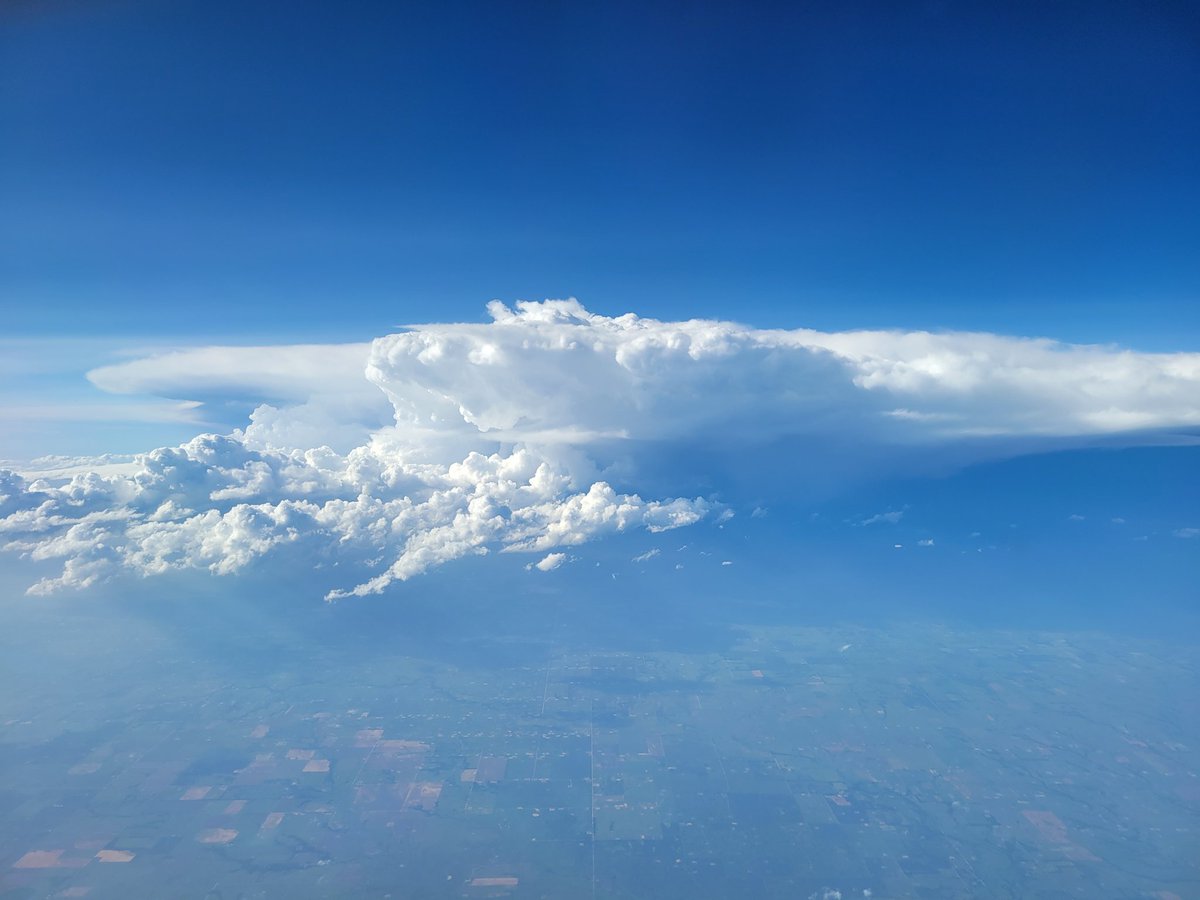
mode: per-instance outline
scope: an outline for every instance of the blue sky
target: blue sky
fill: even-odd
[[[385,593],[478,553],[516,552],[520,577],[558,577],[624,553],[630,537],[704,530],[716,556],[751,541],[755,572],[871,571],[874,585],[952,599],[954,583],[990,595],[1024,586],[1107,595],[1141,586],[1184,607],[1198,573],[1197,436],[1200,431],[1200,53],[1200,18],[1184,4],[840,4],[824,9],[768,4],[245,4],[94,1],[7,4],[0,14],[0,287],[6,322],[0,341],[0,457],[20,473],[0,485],[0,526],[41,590],[84,589],[108,579],[195,569],[235,577],[278,557],[322,566],[317,596]],[[988,563],[956,562],[958,583],[897,561],[921,553],[987,556]],[[152,451],[142,462],[102,456]]]
[[[1191,350],[1200,336],[1198,238],[1200,132],[1197,15],[1184,4],[903,4],[769,5],[149,3],[102,1],[5,4],[0,101],[6,136],[0,148],[0,281],[10,334],[358,339],[430,317],[478,320],[485,301],[577,296],[600,313],[741,318],[761,326],[956,328],[1128,343],[1142,349]]]

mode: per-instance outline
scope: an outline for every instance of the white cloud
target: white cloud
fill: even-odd
[[[63,566],[34,590],[84,586],[122,571],[147,575],[192,567],[229,575],[277,554],[298,550],[314,564],[338,563],[348,580],[330,596],[373,593],[462,556],[498,551],[563,554],[561,549],[632,527],[658,531],[693,524],[712,510],[704,498],[648,500],[631,490],[654,490],[638,454],[686,455],[694,446],[721,447],[742,471],[760,468],[749,448],[786,436],[798,449],[768,475],[779,483],[819,467],[812,453],[838,439],[885,460],[901,444],[923,447],[994,440],[1051,437],[1075,440],[1130,431],[1200,426],[1200,354],[1154,354],[983,334],[879,331],[835,333],[754,329],[719,321],[662,322],[633,316],[599,317],[572,300],[489,306],[491,324],[427,324],[365,344],[198,348],[165,352],[91,370],[90,381],[108,392],[140,395],[186,419],[234,402],[250,413],[244,428],[224,437],[207,435],[112,466],[27,466],[28,480],[9,474],[0,479],[0,536],[8,549]],[[903,511],[887,511],[859,523],[897,522]]]
[[[660,555],[661,551],[659,548],[653,548],[632,558],[632,562],[638,563],[647,561]]]
[[[1192,527],[1179,528],[1173,532],[1174,536],[1183,539],[1188,539],[1200,537],[1200,528]]]
[[[103,390],[119,394],[152,394],[161,396],[184,397],[200,394],[242,395],[261,401],[273,399],[302,402],[315,394],[338,391],[370,393],[362,390],[362,373],[370,347],[369,343],[345,344],[262,346],[214,346],[172,350],[90,370],[88,379]]]
[[[0,533],[9,548],[39,560],[63,560],[63,572],[33,586],[34,593],[86,586],[124,570],[147,576],[180,569],[203,569],[219,575],[233,574],[287,546],[303,547],[309,560],[347,562],[369,578],[330,593],[331,597],[376,593],[459,557],[490,551],[540,551],[579,544],[598,536],[639,526],[658,532],[698,521],[709,509],[705,500],[646,501],[635,494],[619,494],[603,481],[577,490],[565,474],[527,448],[485,456],[476,452],[448,465],[406,463],[387,446],[368,445],[343,457],[327,449],[287,452],[255,449],[234,438],[206,434],[178,448],[164,448],[138,458],[138,471],[128,476],[77,475],[59,487],[7,473],[0,483]]]
[[[399,421],[422,427],[469,427],[509,438],[553,437],[580,441],[609,436],[656,439],[696,435],[718,424],[738,427],[749,437],[851,430],[887,440],[930,440],[969,436],[1090,435],[1200,423],[1200,354],[1143,354],[1111,347],[1081,346],[987,334],[874,331],[826,333],[809,330],[761,330],[719,321],[662,322],[629,314],[613,318],[596,315],[572,300],[517,304],[515,311],[496,301],[489,306],[493,324],[428,325],[376,340],[370,354],[367,373],[393,400]]]
[[[170,422],[200,424],[204,421],[200,411],[201,404],[196,401],[173,401],[152,400],[144,402],[98,402],[86,403],[10,404],[0,406],[0,422],[19,423],[34,420],[76,422],[93,422],[151,423]]]
[[[25,478],[31,480],[43,479],[56,480],[65,480],[77,475],[92,473],[103,475],[130,475],[137,471],[138,467],[133,455],[113,454],[102,454],[98,456],[73,456],[55,455],[39,457],[26,463],[0,460],[0,468],[16,471]]]
[[[391,409],[384,396],[363,377],[370,343],[267,346],[217,346],[172,350],[93,369],[86,376],[96,386],[111,393],[149,395],[177,400],[196,417],[206,405],[237,403],[252,409],[244,434],[248,441],[259,446],[294,449],[326,445],[348,450],[364,442],[372,431],[391,421]]]
[[[902,518],[904,514],[903,510],[897,511],[888,511],[872,515],[861,520],[858,524],[862,526],[866,526],[883,523],[890,524],[897,524]]]
[[[567,557],[565,553],[550,553],[532,566],[542,572],[548,572],[558,568],[566,561]]]

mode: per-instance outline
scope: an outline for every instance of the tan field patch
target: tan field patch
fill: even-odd
[[[326,759],[311,759],[303,768],[302,772],[322,773],[326,773],[330,771],[330,761]]]
[[[476,781],[477,769],[473,768],[463,769],[460,775],[460,782],[467,783]]]
[[[197,835],[197,841],[206,844],[227,844],[233,841],[238,835],[238,831],[234,829],[220,828],[205,829]]]
[[[73,775],[79,775],[92,774],[98,771],[101,767],[100,763],[90,762],[80,763],[68,769],[68,774]]]
[[[100,850],[95,857],[100,863],[126,863],[130,862],[134,859],[136,854],[130,851],[116,850]]]
[[[282,822],[284,820],[285,814],[281,812],[272,812],[267,815],[261,826],[262,829],[273,829],[279,826]]]
[[[357,732],[355,736],[355,743],[356,747],[367,747],[372,745],[382,739],[383,733],[383,729],[362,729]]]
[[[46,868],[52,868],[60,866],[60,858],[64,852],[63,848],[53,850],[36,850],[30,851],[25,854],[13,864],[13,868],[23,869]]]
[[[316,750],[295,748],[287,750],[287,758],[291,760],[311,760],[316,754]]]
[[[268,725],[264,724],[259,724],[250,732],[250,737],[256,739],[260,739],[264,737],[268,734],[270,729]]]
[[[417,782],[412,784],[405,801],[406,806],[412,808],[419,808],[430,812],[435,808],[443,788],[442,782]]]
[[[1066,826],[1053,812],[1042,810],[1024,810],[1023,815],[1031,823],[1043,838],[1052,843],[1067,843],[1068,839]]]
[[[1098,858],[1084,847],[1071,840],[1066,826],[1054,812],[1046,810],[1026,810],[1022,813],[1044,840],[1061,848],[1067,858],[1078,861],[1098,861]]]
[[[470,883],[470,887],[516,887],[519,883],[518,877],[481,877],[472,879]]]
[[[424,742],[400,739],[389,739],[378,741],[378,749],[382,751],[393,752],[425,752],[431,749],[430,745]]]
[[[224,814],[229,815],[235,815],[241,812],[244,808],[246,804],[246,800],[233,800],[224,808]]]
[[[192,801],[205,799],[212,790],[212,786],[198,786],[186,789],[179,799],[187,801]]]

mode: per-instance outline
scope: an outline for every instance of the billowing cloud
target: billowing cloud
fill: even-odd
[[[705,498],[643,500],[655,487],[639,466],[640,454],[673,446],[680,457],[720,440],[744,467],[754,467],[747,448],[786,436],[797,441],[800,455],[770,476],[783,483],[806,465],[803,449],[836,440],[867,447],[934,446],[970,439],[1078,438],[1200,426],[1200,353],[1155,354],[983,334],[871,331],[832,333],[754,329],[720,321],[662,322],[633,315],[599,317],[572,300],[490,305],[492,323],[422,325],[362,345],[180,349],[91,371],[91,381],[102,389],[209,406],[234,399],[253,410],[241,429],[144,454],[117,469],[27,480],[8,472],[0,480],[0,536],[8,550],[62,563],[61,572],[34,585],[35,592],[87,585],[122,571],[145,575],[190,568],[231,575],[273,555],[299,550],[315,565],[337,565],[347,581],[330,596],[378,592],[462,556],[497,551],[548,553],[537,566],[550,569],[565,548],[632,527],[658,531],[693,524],[714,508]],[[632,448],[616,466],[612,447]],[[892,511],[870,521],[895,521],[902,513]]]
[[[205,434],[178,448],[157,450],[139,458],[139,470],[130,476],[77,475],[60,487],[6,473],[0,484],[0,532],[9,549],[27,553],[33,560],[64,560],[62,573],[32,586],[33,594],[89,585],[124,570],[146,576],[180,569],[203,569],[219,575],[233,574],[283,547],[302,547],[311,563],[348,563],[363,579],[331,593],[330,598],[375,593],[454,559],[491,550],[538,552],[580,544],[598,536],[637,527],[661,531],[697,522],[709,509],[705,500],[646,501],[634,494],[619,494],[603,481],[578,490],[568,475],[526,448],[487,456],[475,452],[449,465],[408,464],[385,444],[371,444],[341,456],[326,448],[304,452],[252,449],[236,438]]]
[[[496,301],[489,306],[492,324],[426,326],[379,339],[372,344],[366,375],[391,398],[399,422],[425,428],[471,427],[502,439],[692,438],[717,425],[739,427],[749,436],[824,433],[847,428],[880,440],[934,440],[966,436],[1071,436],[1200,424],[1200,353],[1144,354],[1108,347],[1081,346],[987,334],[878,331],[825,333],[809,330],[761,330],[719,321],[664,322],[627,315],[613,318],[593,315],[574,300],[518,304],[515,311]]]

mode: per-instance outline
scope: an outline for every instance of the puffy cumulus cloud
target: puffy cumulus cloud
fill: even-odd
[[[33,594],[89,585],[122,570],[149,575],[190,568],[231,575],[286,545],[303,547],[313,562],[349,562],[371,576],[329,594],[334,597],[375,593],[463,555],[500,551],[538,551],[576,545],[600,535],[638,526],[659,531],[697,522],[709,508],[703,499],[658,502],[618,493],[601,481],[576,490],[569,475],[528,449],[485,455],[477,452],[451,464],[410,464],[391,456],[388,444],[366,445],[343,457],[325,448],[303,452],[254,449],[235,438],[205,434],[180,447],[157,450],[138,458],[138,471],[124,476],[77,475],[58,487],[43,481],[28,482],[10,471],[0,478],[0,533],[9,548],[39,560],[64,560],[62,573],[32,586]]]
[[[564,548],[632,527],[659,531],[693,524],[714,509],[705,498],[646,500],[650,454],[668,446],[677,455],[720,442],[746,469],[756,466],[747,448],[785,436],[798,439],[795,457],[771,477],[782,481],[815,464],[805,450],[835,441],[879,448],[995,438],[1055,437],[1075,438],[1200,425],[1200,354],[1154,354],[984,334],[759,330],[721,321],[662,322],[632,315],[601,317],[572,300],[490,305],[491,323],[421,325],[367,344],[277,347],[211,347],[162,353],[93,370],[88,377],[105,390],[205,405],[239,402],[251,413],[230,436],[208,435],[88,471],[86,462],[0,473],[0,538],[7,549],[62,566],[32,590],[85,586],[123,571],[147,575],[188,568],[228,575],[290,550],[348,575],[331,597],[375,593],[462,556],[499,551],[544,554],[536,567],[546,571],[565,560]],[[612,446],[633,447],[616,464]]]

